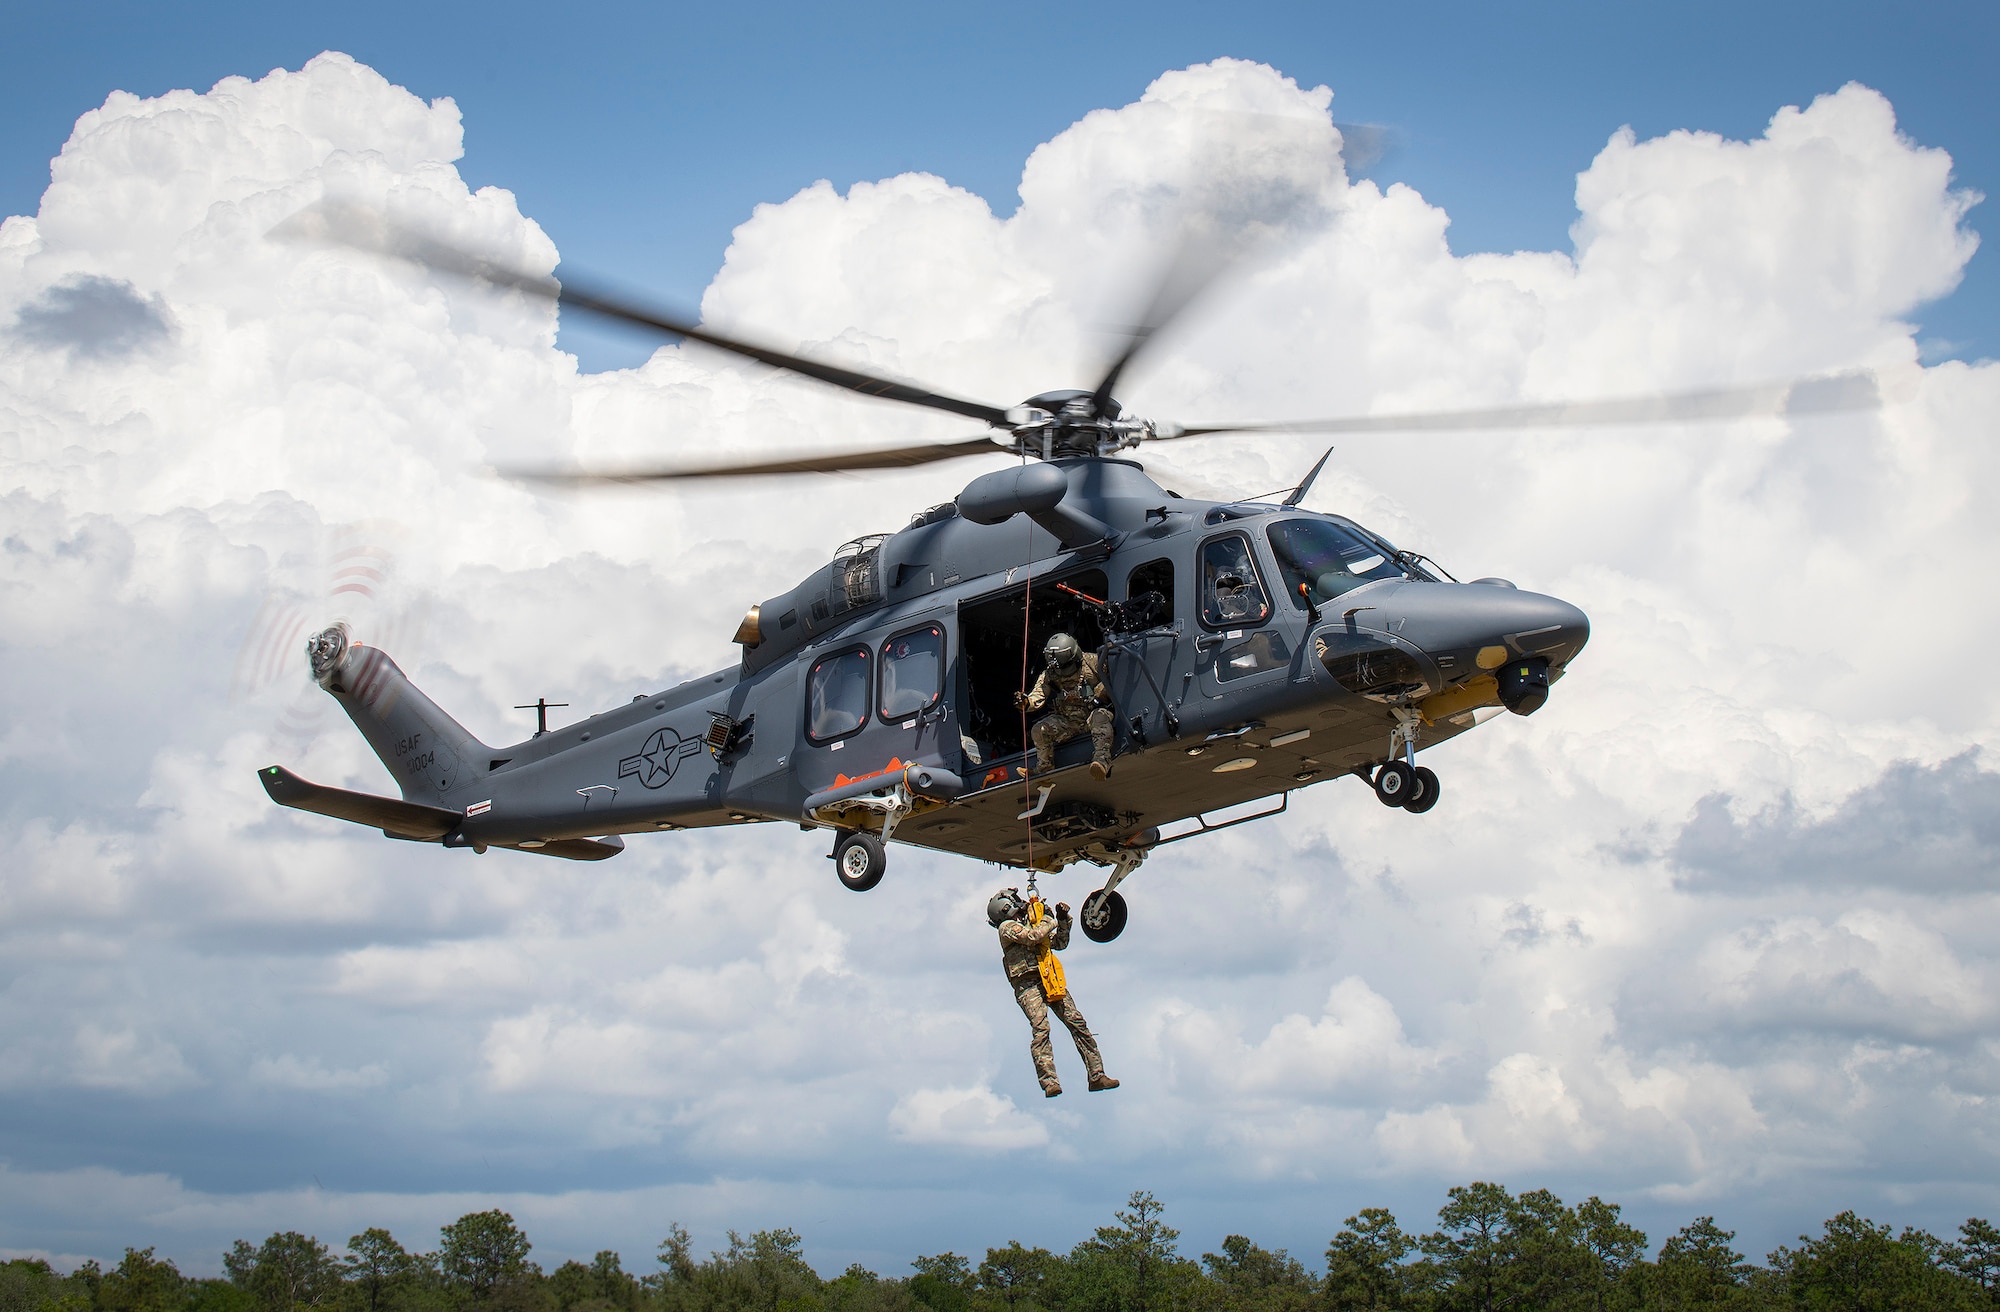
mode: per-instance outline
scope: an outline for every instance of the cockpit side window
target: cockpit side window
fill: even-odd
[[[856,732],[866,723],[869,707],[869,653],[864,649],[856,649],[823,658],[812,667],[808,677],[807,700],[807,729],[809,739],[816,743],[826,743]]]
[[[944,636],[941,628],[934,624],[892,638],[883,645],[878,704],[880,717],[889,721],[906,720],[931,708],[942,695],[944,668]]]
[[[1320,605],[1367,582],[1405,577],[1403,569],[1379,545],[1344,525],[1321,519],[1293,519],[1271,524],[1266,531],[1283,580],[1284,590],[1298,609],[1306,609],[1309,600]]]
[[[1159,558],[1135,567],[1128,577],[1126,595],[1127,602],[1138,603],[1133,609],[1145,611],[1147,626],[1171,623],[1174,617],[1174,561],[1170,558]]]
[[[1202,619],[1208,626],[1222,628],[1262,624],[1271,614],[1270,602],[1255,564],[1248,539],[1240,533],[1228,533],[1209,540],[1202,548]]]

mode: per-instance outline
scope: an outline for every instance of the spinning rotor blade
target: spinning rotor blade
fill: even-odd
[[[1175,429],[1163,425],[1158,439],[1233,433],[1360,433],[1514,429],[1543,427],[1606,426],[1710,421],[1765,416],[1831,413],[1878,409],[1883,402],[1873,374],[1867,370],[1777,383],[1579,402],[1533,403],[1481,409],[1335,418],[1276,423],[1212,424]]]
[[[655,308],[642,306],[574,279],[566,286],[551,276],[530,274],[479,256],[394,223],[381,214],[351,206],[321,204],[283,222],[272,232],[282,237],[329,242],[405,260],[469,280],[510,288],[614,321],[697,342],[850,391],[978,419],[995,426],[1005,427],[1007,410],[781,351],[700,327],[697,323]]]
[[[584,486],[611,483],[636,484],[667,481],[908,468],[981,454],[1006,454],[1008,449],[985,436],[952,443],[937,443],[728,465],[639,469],[617,472],[509,470],[505,476],[523,481],[570,486]]]
[[[1093,415],[1112,420],[1112,393],[1126,369],[1152,344],[1156,337],[1243,259],[1244,251],[1225,253],[1188,235],[1157,275],[1148,304],[1138,323],[1124,329],[1128,343],[1110,363],[1092,395]]]

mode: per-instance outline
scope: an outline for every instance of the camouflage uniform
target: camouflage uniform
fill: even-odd
[[[1031,735],[1037,754],[1037,771],[1053,770],[1055,746],[1087,732],[1092,735],[1094,761],[1109,766],[1113,747],[1113,715],[1109,707],[1095,704],[1109,697],[1101,679],[1098,656],[1085,652],[1074,675],[1051,677],[1052,671],[1045,670],[1038,678],[1026,701],[1028,710],[1040,710],[1054,696],[1053,710],[1032,726]]]
[[[1052,1002],[1044,995],[1039,970],[1039,953],[1044,942],[1057,952],[1068,948],[1071,920],[1045,916],[1039,925],[1030,925],[1024,920],[1005,920],[998,929],[1003,952],[1003,965],[1017,1000],[1031,1027],[1031,1054],[1039,1081],[1046,1094],[1061,1092],[1052,1052],[1049,1013],[1052,1009],[1071,1034],[1092,1085],[1104,1080],[1104,1070],[1097,1042],[1071,993]]]

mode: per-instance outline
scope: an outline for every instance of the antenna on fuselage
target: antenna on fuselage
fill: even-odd
[[[1295,507],[1301,502],[1310,489],[1319,474],[1330,458],[1335,448],[1330,446],[1327,451],[1310,470],[1301,482],[1284,500],[1281,504],[1287,507]]]
[[[516,705],[513,709],[532,709],[537,711],[537,729],[534,737],[543,736],[547,731],[546,714],[548,709],[565,708],[570,704],[564,703],[549,703],[543,698],[538,698],[537,702],[532,704]]]

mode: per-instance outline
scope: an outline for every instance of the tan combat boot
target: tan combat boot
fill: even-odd
[[[1120,1081],[1100,1071],[1089,1078],[1088,1091],[1105,1091],[1120,1087]]]

